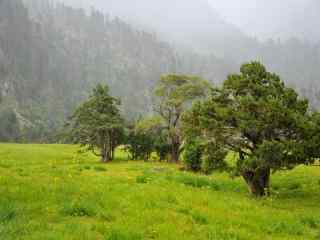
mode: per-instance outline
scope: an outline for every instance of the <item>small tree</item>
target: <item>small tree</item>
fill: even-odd
[[[312,135],[316,134],[318,126],[315,122],[316,116],[310,117],[308,111],[308,101],[300,100],[297,93],[292,88],[287,88],[277,75],[267,72],[264,66],[257,62],[242,65],[240,74],[230,75],[221,88],[212,90],[211,98],[203,103],[195,104],[192,110],[187,113],[184,117],[185,134],[189,136],[201,136],[205,141],[218,147],[219,151],[234,151],[238,156],[235,172],[243,177],[253,195],[258,196],[263,196],[269,188],[270,176],[271,171],[291,169],[298,164],[312,163],[319,155],[319,141],[315,143],[314,140],[319,140],[319,132],[312,140]],[[226,154],[216,154],[216,161],[222,163]]]
[[[109,88],[106,86],[99,85],[93,89],[93,92],[89,99],[80,106],[75,112],[71,118],[70,127],[71,125],[71,130],[70,134],[74,142],[80,144],[87,150],[92,151],[95,155],[100,156],[102,162],[108,162],[112,160],[114,156],[114,150],[120,141],[123,128],[123,121],[120,115],[119,109],[120,101],[109,95]]]
[[[162,118],[166,129],[168,133],[169,143],[171,146],[171,156],[173,162],[178,162],[179,159],[181,142],[182,142],[181,135],[180,123],[181,117],[184,111],[190,107],[193,101],[206,96],[207,91],[209,84],[208,82],[198,77],[191,77],[183,75],[168,75],[161,78],[155,90],[156,101],[155,104],[155,110]]]
[[[200,171],[201,169],[201,162],[203,150],[200,141],[196,139],[189,139],[191,140],[187,140],[184,145],[183,157],[183,162],[186,167],[187,170],[196,171]]]

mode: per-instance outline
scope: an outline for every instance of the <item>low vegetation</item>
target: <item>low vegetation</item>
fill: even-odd
[[[165,240],[188,239],[217,239],[221,240],[246,239],[258,240],[263,239],[281,240],[290,239],[320,239],[320,209],[319,205],[320,193],[320,168],[300,166],[291,171],[276,173],[272,179],[271,197],[258,199],[249,196],[244,181],[240,178],[231,179],[227,174],[217,172],[210,176],[204,176],[179,170],[176,165],[164,163],[147,163],[139,161],[128,161],[128,154],[117,150],[114,162],[105,165],[95,156],[90,153],[78,154],[78,146],[66,145],[28,145],[0,144],[0,239],[12,240],[21,239],[27,240],[42,239],[89,239],[124,240],[161,239]]]

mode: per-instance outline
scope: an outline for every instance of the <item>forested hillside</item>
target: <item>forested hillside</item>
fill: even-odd
[[[313,107],[319,107],[320,83],[319,85],[320,73],[319,65],[320,61],[320,43],[317,14],[320,5],[318,0],[307,1],[301,9],[295,8],[291,1],[287,1],[287,5],[291,7],[286,13],[276,13],[282,22],[272,18],[273,14],[267,6],[271,5],[278,10],[278,1],[269,3],[269,2],[258,1],[252,8],[256,7],[259,11],[250,14],[256,15],[260,13],[259,17],[253,17],[257,22],[250,21],[250,26],[256,24],[263,28],[271,26],[282,34],[275,34],[273,39],[261,41],[247,35],[242,30],[229,23],[214,9],[216,0],[210,6],[206,0],[165,0],[159,1],[137,0],[94,0],[90,1],[68,0],[63,0],[71,5],[87,8],[91,5],[125,19],[136,26],[155,31],[161,38],[169,42],[173,42],[176,49],[193,49],[202,55],[213,54],[225,59],[225,62],[235,63],[239,66],[244,62],[258,60],[265,64],[272,71],[276,72],[291,86],[310,99]],[[214,68],[213,70],[215,74],[220,74]],[[232,5],[235,9],[237,4]],[[262,14],[263,10],[267,14]]]
[[[45,140],[59,129],[78,103],[88,95],[88,90],[99,82],[106,83],[111,87],[112,94],[121,98],[125,115],[129,118],[136,117],[151,110],[150,97],[150,92],[155,82],[164,74],[171,72],[183,72],[189,74],[199,74],[213,81],[221,81],[233,67],[212,56],[203,57],[190,53],[183,55],[179,54],[167,44],[159,40],[152,34],[143,31],[139,31],[117,18],[111,18],[93,9],[88,13],[79,9],[75,9],[43,0],[27,1],[26,6],[19,0],[3,0],[0,4],[0,60],[1,68],[0,85],[2,102],[0,119],[1,123],[0,140]]]

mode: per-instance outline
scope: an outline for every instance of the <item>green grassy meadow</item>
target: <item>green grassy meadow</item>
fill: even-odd
[[[272,197],[258,200],[250,196],[241,178],[231,179],[227,174],[217,173],[207,177],[179,171],[179,166],[159,163],[130,162],[126,160],[126,153],[117,152],[117,161],[110,164],[101,164],[98,159],[90,154],[79,154],[77,146],[63,145],[34,145],[0,144],[0,240],[23,239],[31,240],[72,239],[76,240],[95,239],[111,240],[170,239],[198,240],[211,239],[223,240],[300,239],[320,239],[320,167],[299,167],[289,172],[279,172],[272,177]]]

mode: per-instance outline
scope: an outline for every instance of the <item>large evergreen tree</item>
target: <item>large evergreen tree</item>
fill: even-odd
[[[317,129],[318,124],[312,119],[320,119],[316,116],[311,117],[308,111],[308,101],[300,99],[294,90],[286,87],[277,75],[266,71],[265,67],[257,62],[242,65],[240,74],[230,75],[221,88],[213,89],[210,99],[205,102],[194,105],[193,109],[184,116],[185,133],[189,136],[200,136],[205,143],[214,146],[219,150],[223,149],[237,153],[236,173],[242,176],[249,187],[252,194],[259,196],[264,196],[269,187],[270,175],[272,171],[292,169],[295,165],[312,163],[319,155],[319,145]],[[224,160],[216,158],[217,162]],[[218,154],[217,156],[224,157]]]

